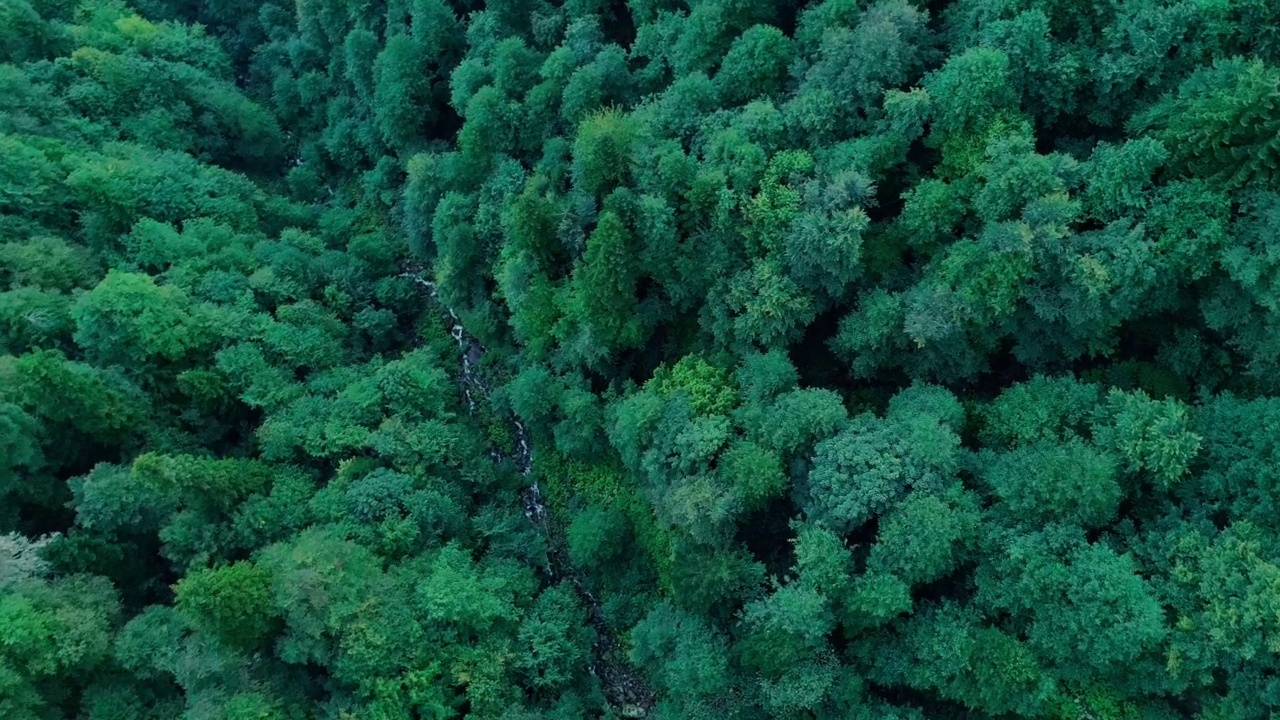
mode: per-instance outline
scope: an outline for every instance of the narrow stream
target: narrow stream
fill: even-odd
[[[614,632],[607,622],[600,601],[587,587],[565,551],[561,538],[553,534],[542,492],[532,471],[533,451],[526,428],[517,418],[509,417],[516,443],[509,456],[495,446],[488,451],[495,464],[509,458],[528,481],[521,491],[525,517],[543,534],[548,550],[548,563],[545,570],[552,580],[560,578],[570,583],[588,610],[590,623],[595,635],[593,662],[589,669],[599,679],[603,693],[611,706],[624,718],[642,718],[648,715],[654,703],[654,695],[643,679],[629,664]],[[479,365],[486,352],[485,347],[465,329],[455,311],[440,301],[435,284],[423,278],[421,269],[411,269],[399,275],[416,283],[447,316],[451,334],[458,345],[461,357],[459,381],[469,412],[475,412],[477,398],[489,399],[492,387],[482,375]]]

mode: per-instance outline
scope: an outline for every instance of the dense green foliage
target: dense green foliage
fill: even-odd
[[[0,0],[0,717],[18,720],[369,720],[647,717],[675,720],[1010,718],[1143,720],[1268,718],[1280,713],[1280,244],[1280,6],[1268,0],[805,0],[492,0],[264,1]]]

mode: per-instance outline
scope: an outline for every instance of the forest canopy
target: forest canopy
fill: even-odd
[[[659,720],[1243,720],[1280,714],[1280,116],[1280,5],[1270,0],[200,0],[0,0],[0,717],[18,720],[573,720],[644,717]]]

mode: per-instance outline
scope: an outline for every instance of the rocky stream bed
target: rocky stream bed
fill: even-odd
[[[588,610],[589,623],[594,631],[593,661],[590,670],[599,680],[604,694],[611,707],[625,718],[642,718],[648,715],[654,703],[654,693],[629,663],[615,632],[606,619],[600,600],[588,589],[580,571],[575,568],[566,552],[560,530],[549,512],[533,469],[533,450],[526,427],[514,416],[507,416],[515,443],[513,448],[489,447],[489,454],[496,464],[509,459],[527,480],[521,492],[524,515],[543,535],[548,549],[546,572],[552,581],[564,580],[572,586]],[[456,312],[440,300],[434,283],[423,278],[423,270],[410,269],[400,275],[418,284],[440,312],[458,346],[461,361],[458,382],[469,411],[475,413],[478,399],[488,400],[492,389],[480,367],[487,348],[467,331]]]

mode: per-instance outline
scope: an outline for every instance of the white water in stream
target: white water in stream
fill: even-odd
[[[639,718],[647,715],[654,702],[653,693],[621,656],[621,650],[605,618],[600,601],[584,584],[563,553],[554,551],[544,499],[533,471],[533,452],[525,426],[513,416],[510,420],[514,431],[515,445],[512,459],[521,475],[528,478],[528,483],[521,491],[525,517],[539,529],[547,543],[548,551],[547,573],[550,578],[562,577],[570,583],[589,610],[589,622],[595,632],[594,661],[588,670],[599,679],[607,700],[626,718]],[[458,345],[462,359],[459,382],[470,414],[475,412],[478,397],[488,400],[491,389],[481,374],[479,363],[486,351],[483,345],[466,331],[457,313],[441,301],[434,283],[413,272],[404,272],[399,276],[410,280],[425,289],[431,300],[448,313],[451,322],[450,333]],[[505,459],[501,450],[495,446],[490,448],[490,455],[496,464]]]

